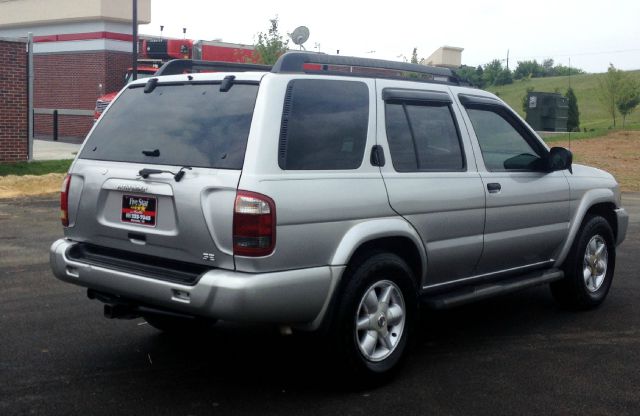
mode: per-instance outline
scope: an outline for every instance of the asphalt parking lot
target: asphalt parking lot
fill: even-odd
[[[0,201],[0,414],[109,415],[123,414],[186,415],[226,414],[295,415],[502,415],[525,414],[564,415],[640,415],[640,217],[640,194],[625,194],[622,201],[632,216],[627,239],[618,252],[616,276],[608,299],[598,310],[578,313],[558,309],[545,286],[446,312],[425,314],[420,339],[397,378],[386,385],[372,390],[347,390],[335,388],[340,376],[327,371],[322,364],[323,349],[310,337],[281,336],[271,328],[224,325],[203,336],[178,338],[161,334],[140,320],[124,321],[103,319],[101,303],[87,299],[84,289],[57,281],[48,270],[48,245],[62,234],[56,196]]]

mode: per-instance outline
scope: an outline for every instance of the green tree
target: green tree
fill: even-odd
[[[484,86],[484,80],[483,75],[484,77],[484,71],[481,65],[478,65],[476,69],[476,78],[478,81],[478,86],[479,88],[483,88]]]
[[[455,71],[456,75],[462,80],[466,82],[475,87],[483,88],[482,71],[481,67],[478,67],[480,70],[470,66],[463,65]]]
[[[556,65],[553,69],[555,76],[559,76],[578,75],[585,74],[585,71],[579,68],[575,68],[562,65],[558,64],[560,65]]]
[[[542,64],[543,74],[544,78],[545,77],[555,76],[554,65],[554,60],[550,58],[551,59],[545,59]]]
[[[571,132],[572,131],[579,131],[580,127],[580,123],[579,116],[580,115],[579,110],[577,98],[571,86],[567,91],[565,95],[568,101],[568,109],[567,130]]]
[[[628,74],[624,74],[619,93],[616,99],[616,106],[623,118],[623,129],[625,126],[626,118],[640,103],[640,86],[637,81],[631,78]]]
[[[532,78],[541,77],[544,73],[542,66],[535,60],[531,61],[520,61],[517,66],[514,72],[514,79]]]
[[[535,60],[529,61],[519,61],[517,66],[513,74],[514,79],[535,78],[553,76],[564,76],[585,74],[584,70],[577,68],[572,68],[560,64],[554,65],[553,59],[548,59],[543,61],[542,65]]]
[[[513,83],[513,79],[512,72],[508,68],[504,68],[500,60],[495,59],[489,63],[484,65],[482,72],[482,79],[485,86],[496,86],[509,84]]]
[[[523,112],[527,115],[528,115],[529,103],[529,98],[528,100],[529,93],[533,92],[535,88],[531,86],[527,88],[525,93],[522,97],[521,101],[522,107]]]
[[[513,82],[512,72],[508,69],[506,68],[504,69],[498,73],[498,75],[494,81],[494,85],[498,85],[496,86],[503,85],[512,84]]]
[[[499,76],[503,70],[502,64],[499,60],[495,59],[489,63],[484,65],[483,70],[483,80],[486,86],[491,86],[495,85],[496,80]]]
[[[257,41],[254,46],[254,62],[269,65],[273,65],[281,55],[288,50],[288,39],[285,40],[278,30],[278,15],[276,17],[270,20],[270,26],[267,33],[260,32],[257,36]]]
[[[411,59],[411,63],[418,64],[419,62],[418,56],[417,53],[417,49],[418,48],[414,47],[412,53]]]
[[[610,64],[606,74],[602,75],[598,80],[598,88],[599,98],[603,105],[605,106],[608,113],[612,118],[614,129],[616,126],[617,104],[618,99],[621,94],[624,74],[623,71],[616,69],[613,64]]]

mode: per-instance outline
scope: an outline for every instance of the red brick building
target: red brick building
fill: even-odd
[[[84,51],[69,53],[34,53],[34,105],[35,121],[34,130],[36,136],[52,135],[53,109],[58,109],[59,119],[59,136],[84,137],[93,125],[93,115],[97,97],[107,92],[119,90],[123,85],[123,75],[131,64],[131,54],[117,51]],[[37,37],[34,41],[34,49],[38,48]]]
[[[29,32],[33,33],[34,45],[34,133],[36,137],[52,135],[53,110],[59,110],[59,137],[83,138],[93,125],[93,115],[97,96],[120,89],[124,83],[124,75],[132,60],[132,0],[58,0],[54,2],[34,0],[14,0],[9,2],[0,2],[0,36],[26,38]],[[138,23],[150,23],[150,0],[138,0]]]
[[[0,38],[0,162],[11,162],[28,160],[28,97],[27,64],[26,42],[20,39]]]

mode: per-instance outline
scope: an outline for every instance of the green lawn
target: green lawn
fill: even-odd
[[[572,76],[570,81],[577,98],[580,114],[580,127],[590,129],[606,129],[613,125],[612,119],[598,98],[598,78],[605,74],[587,74]],[[489,92],[496,93],[524,118],[524,113],[522,109],[522,98],[526,93],[527,87],[533,87],[534,91],[545,92],[555,92],[556,88],[563,95],[569,86],[569,77],[550,77],[548,78],[536,78],[516,81],[512,84],[504,86],[486,88]],[[628,117],[626,127],[636,129],[640,128],[640,108],[637,109]],[[628,71],[630,75],[640,82],[640,71]],[[618,115],[616,122],[619,129],[622,125],[622,117]]]
[[[68,170],[73,160],[54,160],[50,161],[45,161],[23,162],[16,163],[0,164],[0,176],[15,175],[42,175],[50,173],[66,173]]]
[[[629,123],[625,129],[619,128],[615,129],[602,128],[598,128],[592,129],[586,132],[562,133],[555,134],[547,136],[543,134],[543,138],[545,142],[550,142],[572,140],[590,139],[595,138],[600,138],[606,136],[610,133],[618,131],[635,131],[640,130],[640,123],[637,123],[629,125]]]

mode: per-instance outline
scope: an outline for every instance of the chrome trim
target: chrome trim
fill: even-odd
[[[104,101],[98,100],[96,103],[95,111],[101,113],[107,108],[110,103],[110,101]]]
[[[431,289],[443,286],[450,285],[473,280],[482,279],[491,276],[503,274],[509,274],[516,271],[525,269],[534,268],[548,264],[552,264],[555,262],[554,258],[546,261],[534,263],[528,265],[511,268],[489,273],[482,274],[451,281],[449,281],[431,285],[423,286],[422,289],[423,290]]]
[[[151,182],[150,180],[138,179],[128,179],[110,178],[105,181],[102,186],[102,190],[107,190],[125,192],[144,193],[165,196],[174,196],[173,189],[169,183]]]

